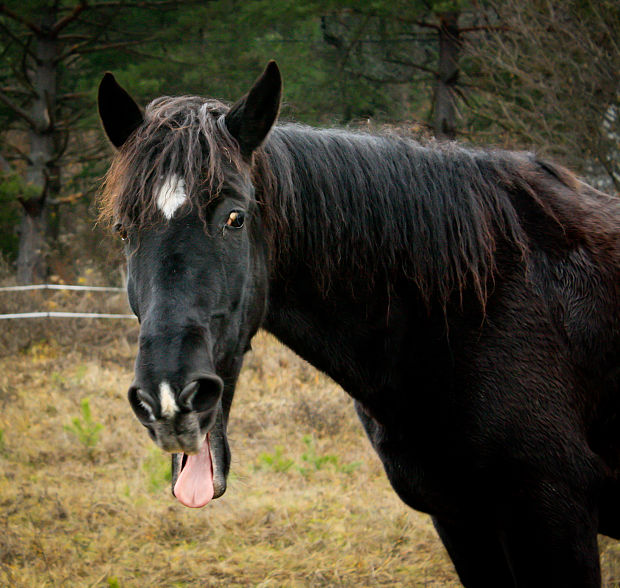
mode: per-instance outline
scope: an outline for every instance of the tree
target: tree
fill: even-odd
[[[467,50],[474,60],[469,81],[476,90],[470,94],[471,112],[478,125],[507,145],[530,145],[561,158],[584,173],[588,171],[584,162],[593,163],[603,169],[619,191],[620,187],[620,6],[616,0],[501,0],[494,0],[488,14],[489,22],[501,22],[503,26],[469,44]]]
[[[46,276],[46,237],[49,227],[49,208],[57,204],[63,179],[62,172],[68,165],[67,152],[73,147],[80,147],[79,161],[83,163],[101,155],[101,144],[96,141],[86,144],[74,137],[84,120],[93,120],[92,92],[101,73],[98,56],[106,53],[108,64],[121,63],[121,59],[152,41],[154,31],[163,31],[161,16],[184,3],[167,0],[101,0],[94,2],[87,0],[41,0],[25,3],[13,0],[0,4],[0,50],[4,58],[0,69],[0,121],[4,122],[0,146],[4,175],[21,175],[24,182],[13,183],[16,198],[22,209],[17,260],[17,280],[21,283],[42,282]]]
[[[442,139],[455,139],[458,133],[459,103],[464,94],[461,85],[461,71],[463,67],[463,40],[469,36],[496,26],[482,20],[484,3],[465,0],[422,0],[415,2],[397,0],[388,2],[355,3],[323,17],[324,40],[342,54],[339,58],[342,72],[354,78],[362,79],[375,84],[375,91],[387,97],[386,87],[400,88],[405,104],[398,114],[403,118],[415,117],[432,131],[435,136]]]

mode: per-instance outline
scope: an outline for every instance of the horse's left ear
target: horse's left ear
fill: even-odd
[[[98,95],[98,109],[105,132],[111,142],[116,148],[120,148],[128,138],[143,122],[143,115],[141,110],[133,99],[116,81],[112,73],[106,73],[99,86]]]
[[[249,157],[254,150],[262,144],[277,118],[279,111],[282,87],[282,81],[280,71],[275,61],[271,60],[267,65],[264,71],[254,84],[248,94],[233,105],[225,118],[227,127],[232,136],[236,139],[244,156]]]

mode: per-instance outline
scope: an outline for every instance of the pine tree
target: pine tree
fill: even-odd
[[[51,207],[57,205],[68,162],[92,161],[101,156],[102,142],[86,142],[78,136],[87,123],[95,120],[93,95],[103,64],[126,64],[128,56],[142,56],[139,50],[151,48],[158,34],[166,33],[166,17],[191,3],[168,0],[101,0],[94,2],[86,0],[38,0],[26,3],[12,0],[0,4],[0,50],[3,56],[0,68],[0,120],[3,131],[0,136],[1,170],[5,177],[21,177],[21,182],[13,182],[14,198],[20,204],[21,214],[17,260],[17,279],[19,283],[36,283],[46,280],[46,256]],[[78,158],[70,159],[71,149],[80,153]]]

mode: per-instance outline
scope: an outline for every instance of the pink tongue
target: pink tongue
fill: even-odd
[[[208,434],[198,454],[194,455],[188,455],[186,463],[177,479],[174,489],[175,496],[183,505],[194,508],[198,508],[204,506],[212,499],[214,494],[213,479],[213,471],[209,447]]]

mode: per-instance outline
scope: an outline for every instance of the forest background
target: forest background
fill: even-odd
[[[0,253],[20,283],[74,280],[94,263],[112,282],[120,259],[112,257],[104,231],[96,226],[94,198],[112,153],[100,130],[95,103],[96,89],[104,71],[112,71],[142,104],[161,94],[199,94],[232,101],[242,95],[270,58],[278,61],[286,81],[282,119],[323,126],[336,125],[375,129],[387,125],[426,135],[488,145],[536,150],[567,165],[607,191],[620,189],[620,7],[615,0],[472,0],[366,0],[362,1],[224,0],[178,1],[172,0],[5,0],[0,6]]]
[[[96,90],[103,73],[110,70],[142,105],[158,95],[197,94],[232,102],[245,93],[269,59],[276,59],[284,76],[283,120],[374,131],[400,129],[426,140],[459,140],[470,144],[534,150],[567,166],[598,187],[615,194],[620,188],[620,4],[615,0],[305,0],[0,0],[0,286],[41,283],[124,286],[124,263],[119,238],[97,222],[97,193],[113,152],[103,136],[96,110]],[[131,414],[125,392],[131,380],[138,330],[135,320],[51,319],[0,320],[0,586],[37,586],[458,586],[456,574],[427,517],[405,507],[394,494],[358,423],[350,400],[339,387],[265,334],[258,334],[241,375],[228,429],[233,461],[226,495],[201,510],[185,509],[170,497],[170,464]],[[124,292],[0,292],[0,314],[36,310],[129,312]],[[620,586],[620,544],[602,537],[600,543],[604,586]]]

